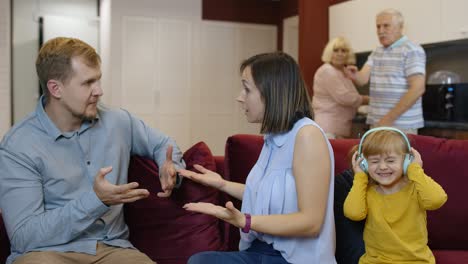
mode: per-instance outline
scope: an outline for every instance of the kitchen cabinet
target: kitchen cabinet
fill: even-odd
[[[403,33],[408,36],[409,39],[418,44],[424,44],[437,42],[441,42],[441,24],[440,20],[441,14],[441,3],[448,0],[391,0],[392,7],[387,5],[391,2],[387,0],[383,0],[384,4],[383,9],[390,7],[394,8],[400,11],[404,18],[404,24]]]
[[[441,13],[442,35],[442,40],[445,41],[461,39],[468,38],[468,17],[466,13],[468,9],[468,0],[442,0]]]
[[[341,36],[349,40],[352,47],[355,52],[369,51],[374,49],[378,43],[375,27],[375,15],[378,9],[378,6],[375,1],[367,0],[356,0],[354,1],[349,1],[334,5],[329,8],[329,37],[330,39]]]
[[[416,43],[425,44],[459,39],[468,38],[468,18],[465,13],[468,8],[468,1],[464,0],[394,0],[390,1],[386,0],[353,0],[334,5],[329,8],[329,35],[330,39],[338,36],[342,36],[348,39],[353,47],[355,52],[364,52],[373,50],[379,43],[376,35],[375,24],[375,17],[378,12],[387,8],[394,8],[400,11],[403,15],[405,20],[404,27],[404,34]]]

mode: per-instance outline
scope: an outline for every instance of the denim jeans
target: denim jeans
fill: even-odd
[[[289,263],[282,257],[280,252],[274,249],[273,249],[272,245],[266,243],[258,240],[254,240],[251,247],[243,251],[227,252],[211,251],[198,253],[194,255],[188,260],[187,264],[213,264],[217,263],[228,264],[287,264]]]

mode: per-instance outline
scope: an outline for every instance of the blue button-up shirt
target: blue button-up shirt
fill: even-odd
[[[0,205],[8,234],[11,242],[11,254],[6,263],[12,263],[18,256],[31,251],[69,251],[95,254],[97,241],[120,247],[133,247],[128,240],[129,233],[123,217],[123,205],[107,206],[100,201],[93,190],[94,177],[102,167],[112,166],[113,170],[105,176],[107,180],[118,185],[127,183],[127,172],[131,155],[138,155],[151,158],[161,165],[166,161],[166,150],[169,145],[174,145],[173,157],[176,167],[184,167],[181,152],[172,139],[158,131],[153,130],[141,121],[122,109],[109,109],[99,105],[98,116],[94,121],[85,121],[77,131],[62,133],[45,113],[41,97],[35,111],[8,132],[0,144]]]

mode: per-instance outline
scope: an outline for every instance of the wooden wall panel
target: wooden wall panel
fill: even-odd
[[[329,1],[319,0],[321,1],[299,0],[299,62],[311,97],[313,94],[312,89],[314,72],[319,68],[322,63],[320,58],[322,51],[328,40],[328,13]]]
[[[289,17],[294,16],[298,14],[298,0],[283,0],[279,1],[267,0],[203,0],[202,5],[202,19],[207,20],[213,20],[239,22],[276,25],[278,29],[277,46],[277,50],[282,50],[283,26],[283,19]]]
[[[211,20],[226,21],[239,22],[263,24],[277,24],[279,13],[280,2],[263,0],[202,0],[202,20]]]

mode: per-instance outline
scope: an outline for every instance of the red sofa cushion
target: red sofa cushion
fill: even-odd
[[[334,154],[335,164],[335,175],[337,175],[341,173],[345,170],[350,168],[350,164],[349,162],[350,160],[349,153],[352,147],[359,144],[359,139],[341,139],[337,140],[335,139],[331,139],[330,142],[332,146]]]
[[[224,178],[231,181],[245,183],[246,178],[251,169],[257,161],[263,145],[263,137],[258,135],[240,134],[228,137],[225,148],[225,161]],[[233,251],[239,250],[239,244],[240,236],[239,229],[232,225],[228,226],[229,234],[228,250]],[[235,207],[239,209],[241,208],[241,202],[223,193],[223,202],[232,201]]]
[[[441,264],[457,264],[468,263],[468,251],[464,250],[433,250],[433,253],[435,257],[436,261],[436,263]]]
[[[468,250],[468,205],[465,191],[468,190],[468,157],[468,140],[450,140],[426,136],[410,136],[411,144],[421,153],[424,164],[423,167],[427,175],[430,176],[443,187],[448,196],[448,200],[440,209],[433,211],[428,211],[429,246],[433,249]],[[468,263],[468,262],[457,262],[460,263]]]
[[[131,161],[128,174],[129,182],[134,181],[138,182],[141,188],[146,188],[151,192],[150,197],[125,205],[125,218],[130,230],[130,241],[140,250],[145,253],[159,264],[185,264],[188,258],[195,253],[208,250],[224,250],[222,228],[225,223],[221,223],[216,218],[206,215],[186,211],[182,207],[185,203],[202,201],[219,204],[219,191],[185,179],[179,189],[174,191],[170,198],[160,198],[156,195],[161,189],[158,177],[158,167],[152,160],[134,156]],[[185,152],[183,157],[189,170],[193,169],[193,164],[199,164],[211,170],[216,170],[216,165],[211,152],[205,143],[199,142]]]

